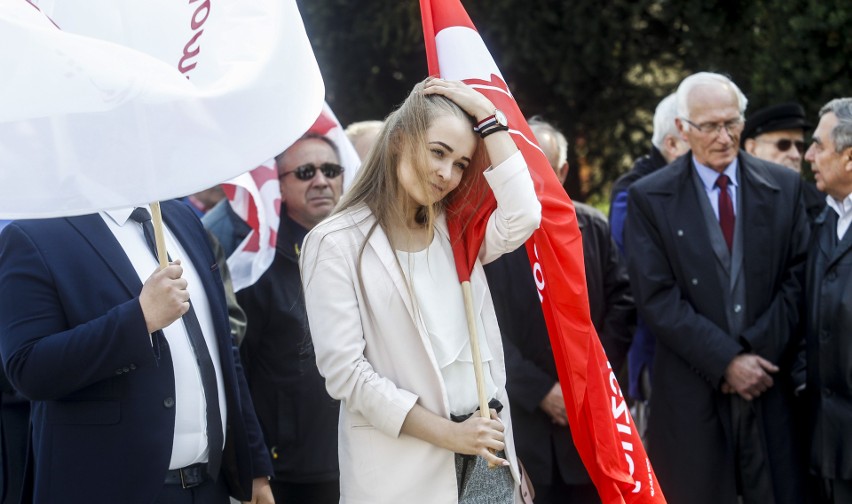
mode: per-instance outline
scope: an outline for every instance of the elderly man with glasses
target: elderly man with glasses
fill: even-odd
[[[741,138],[741,147],[750,154],[756,157],[785,166],[801,174],[806,145],[804,139],[805,131],[813,127],[806,121],[803,107],[797,103],[785,103],[770,106],[757,111],[748,117]],[[813,183],[805,182],[803,186],[803,194],[806,211],[811,222],[816,218],[825,206],[825,194],[821,193]]]
[[[269,268],[256,283],[238,292],[237,299],[247,316],[247,329],[240,351],[251,394],[275,471],[271,484],[276,502],[309,502],[315,504],[336,504],[339,500],[339,483],[337,445],[339,402],[331,399],[325,389],[324,382],[317,369],[306,316],[298,259],[306,233],[329,215],[341,197],[344,174],[336,144],[325,136],[308,133],[275,158],[281,193],[281,217],[274,260]],[[226,208],[215,208],[204,220],[212,231],[225,229],[222,213],[227,211],[232,219],[240,220],[225,202]],[[247,225],[241,221],[234,227],[233,236],[219,237],[223,243],[239,244],[249,231]]]
[[[700,73],[687,77],[677,90],[678,114],[676,125],[691,151],[664,168],[637,181],[629,190],[625,243],[632,288],[639,312],[657,339],[647,440],[648,452],[668,501],[713,504],[802,503],[801,469],[795,455],[789,400],[793,387],[790,370],[797,346],[798,309],[809,230],[801,200],[802,180],[794,172],[738,150],[747,100],[731,80],[718,74]]]

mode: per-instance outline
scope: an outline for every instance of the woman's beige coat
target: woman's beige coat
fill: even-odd
[[[449,418],[449,407],[442,376],[410,290],[385,233],[378,227],[366,243],[358,276],[358,252],[375,220],[368,207],[358,206],[327,219],[308,234],[302,250],[301,265],[308,317],[319,369],[331,396],[342,401],[339,425],[339,454],[342,504],[448,504],[457,502],[457,487],[453,452],[399,432],[406,416],[416,402],[436,414]],[[506,380],[502,341],[482,265],[522,245],[539,225],[541,209],[523,158],[519,152],[501,164],[484,172],[498,202],[498,209],[491,216],[480,255],[471,276],[475,308],[485,328],[485,338],[494,358],[490,367],[500,400],[506,407],[499,416],[506,427],[506,450],[516,482],[518,477],[505,384]],[[447,224],[442,215],[436,222],[436,232],[447,235]],[[452,257],[449,245],[444,252]]]

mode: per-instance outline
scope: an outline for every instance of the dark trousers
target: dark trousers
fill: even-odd
[[[566,503],[577,504],[600,504],[601,501],[595,486],[591,483],[583,484],[569,484],[565,482],[560,473],[554,454],[553,472],[550,484],[534,483],[535,496],[534,500],[535,504],[562,504]]]
[[[186,489],[182,488],[180,484],[168,484],[163,486],[163,489],[154,504],[230,504],[230,501],[226,484],[223,477],[221,477],[215,482],[209,480],[195,487]]]
[[[827,504],[845,504],[852,503],[852,480],[848,480],[824,479],[824,493],[823,498],[820,502]]]
[[[767,453],[755,408],[754,403],[734,394],[731,398],[732,418],[736,451],[736,476],[738,493],[743,504],[763,504],[775,501]]]
[[[293,504],[339,504],[340,496],[339,480],[327,482],[309,483],[295,483],[272,480],[270,483],[273,495],[276,503]]]
[[[0,482],[0,501],[4,504],[16,504],[20,502],[25,476],[24,472],[28,446],[30,406],[28,402],[24,401],[8,402],[4,401],[0,407],[0,463],[2,467],[2,482]],[[4,399],[8,396],[3,393]]]

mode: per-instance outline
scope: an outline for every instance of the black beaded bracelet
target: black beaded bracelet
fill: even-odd
[[[507,131],[509,130],[508,126],[501,125],[495,123],[494,125],[485,129],[478,131],[480,137],[484,139],[489,135],[496,132],[503,131]]]

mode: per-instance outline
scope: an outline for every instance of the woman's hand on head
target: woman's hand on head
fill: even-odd
[[[430,78],[425,82],[423,94],[437,94],[445,97],[451,100],[469,115],[473,117],[478,122],[492,115],[496,107],[489,99],[466,84],[462,82],[445,80],[438,78]]]
[[[490,409],[491,419],[482,418],[478,412],[463,422],[456,424],[450,435],[449,443],[452,451],[462,454],[482,456],[489,464],[499,466],[506,466],[510,463],[503,458],[497,457],[494,453],[505,449],[504,427],[497,415],[496,410]]]

